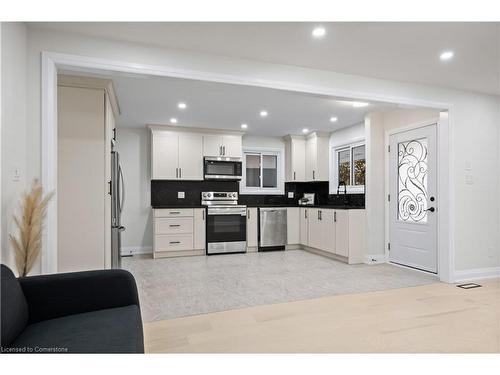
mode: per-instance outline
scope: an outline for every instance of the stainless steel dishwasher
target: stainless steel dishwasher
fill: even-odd
[[[284,250],[287,242],[287,208],[259,208],[259,245],[258,247],[259,251],[280,250]]]

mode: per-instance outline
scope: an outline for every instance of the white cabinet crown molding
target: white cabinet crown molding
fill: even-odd
[[[202,134],[209,134],[232,135],[239,135],[241,136],[245,134],[245,132],[227,129],[220,129],[204,128],[192,127],[176,126],[170,125],[152,124],[148,124],[145,126],[153,132],[158,131],[164,131],[187,132],[193,132]]]

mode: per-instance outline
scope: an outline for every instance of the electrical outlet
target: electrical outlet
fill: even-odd
[[[178,199],[184,199],[185,197],[185,192],[178,192]]]
[[[294,198],[294,192],[288,192],[288,198]]]

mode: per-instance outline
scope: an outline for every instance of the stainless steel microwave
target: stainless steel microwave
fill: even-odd
[[[217,157],[204,157],[204,178],[207,180],[213,179],[236,180],[240,180],[242,177],[242,163],[241,158]]]

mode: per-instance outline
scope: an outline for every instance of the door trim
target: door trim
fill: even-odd
[[[57,98],[55,92],[58,68],[89,69],[97,69],[118,72],[167,77],[194,79],[216,82],[261,87],[313,94],[317,94],[356,100],[379,101],[402,105],[431,108],[446,111],[446,119],[438,128],[438,162],[441,167],[439,181],[439,195],[443,197],[440,203],[441,211],[439,223],[440,238],[438,242],[440,250],[440,261],[443,256],[445,261],[440,263],[444,269],[439,272],[441,281],[454,282],[454,224],[451,219],[454,212],[454,192],[450,187],[454,178],[453,161],[449,156],[453,151],[452,136],[452,120],[455,113],[453,103],[426,99],[420,96],[392,95],[377,94],[370,91],[360,91],[354,88],[346,89],[339,89],[330,84],[302,83],[298,81],[269,79],[247,73],[235,74],[219,73],[209,68],[197,69],[181,69],[175,63],[160,65],[154,65],[65,53],[61,53],[44,50],[41,54],[41,160],[41,179],[46,191],[55,191],[57,184],[57,143],[55,137],[57,133]],[[57,272],[57,208],[54,198],[47,207],[47,219],[43,237],[41,260],[42,260],[42,273],[50,273]]]
[[[447,244],[445,235],[449,233],[449,212],[447,209],[448,200],[442,198],[449,194],[447,176],[442,175],[443,165],[449,165],[450,161],[447,142],[443,146],[442,137],[448,134],[448,114],[445,112],[441,112],[439,118],[434,119],[422,122],[415,123],[385,131],[385,185],[384,189],[385,193],[385,217],[384,250],[386,262],[389,262],[389,255],[388,244],[390,240],[390,205],[387,198],[390,193],[390,155],[388,151],[391,136],[400,133],[432,125],[436,125],[437,169],[437,184],[436,197],[439,204],[437,226],[436,230],[437,234],[437,275],[441,281],[449,282],[453,282],[453,275],[452,268],[453,260],[451,252],[447,246],[442,246]],[[397,264],[397,266],[416,269],[413,267]],[[435,274],[427,271],[420,270],[429,274]],[[441,151],[442,147],[447,149]]]

